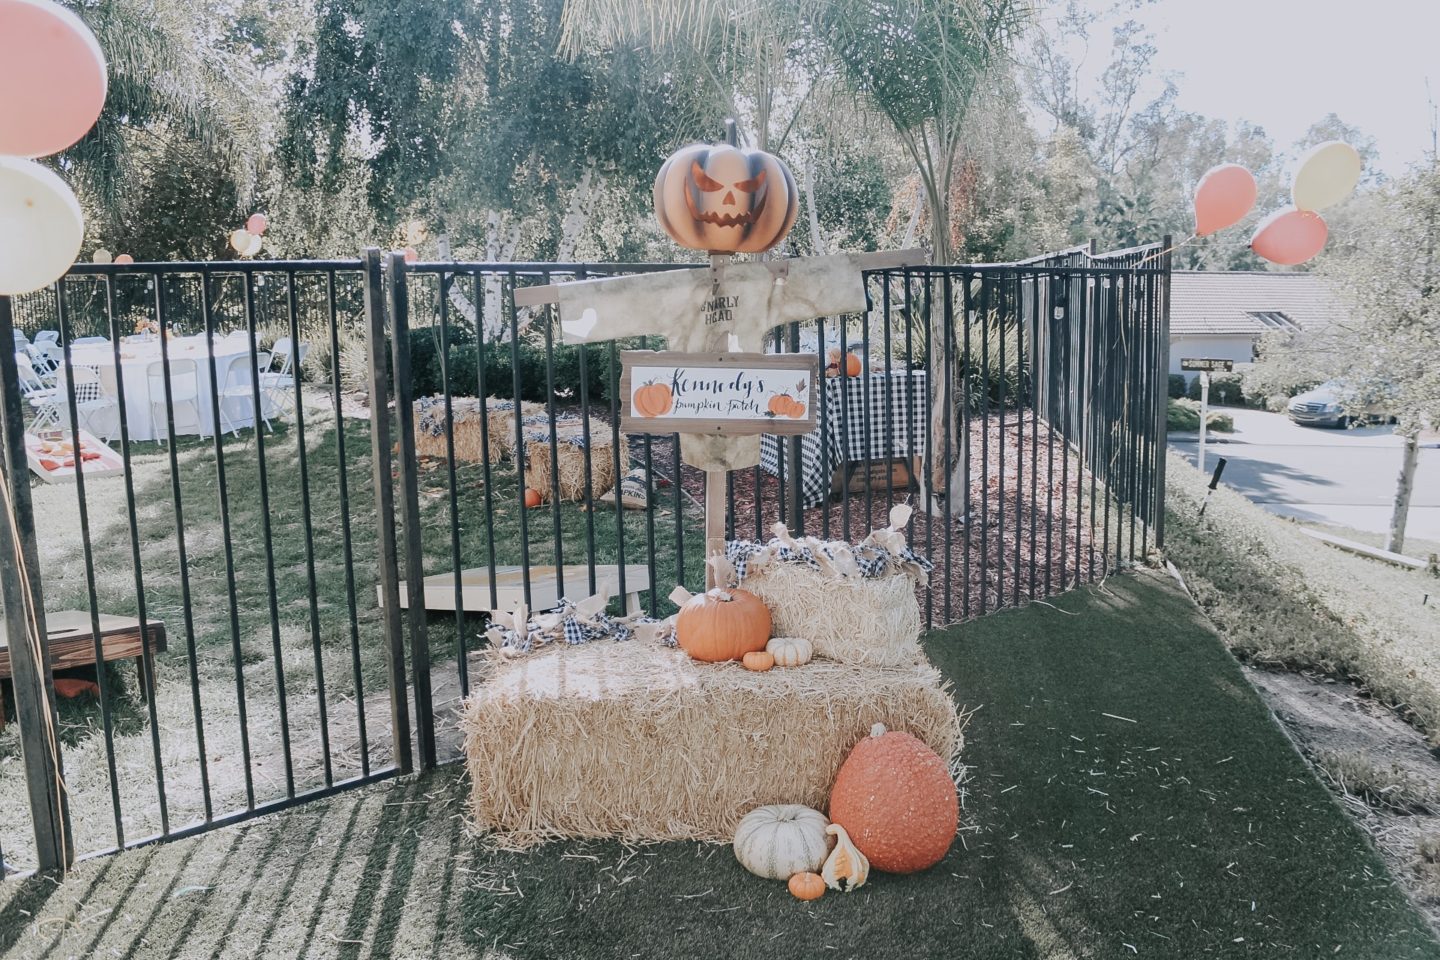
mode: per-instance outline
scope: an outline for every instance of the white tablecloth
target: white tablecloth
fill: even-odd
[[[215,428],[208,365],[214,364],[216,385],[223,392],[233,364],[244,385],[249,385],[250,346],[244,332],[216,339],[213,350],[208,349],[203,337],[174,338],[166,346],[173,377],[177,360],[195,361],[195,403],[176,401],[174,417],[175,435],[213,435]],[[159,339],[122,341],[120,346],[124,391],[124,407],[131,441],[154,440],[165,436],[165,394],[163,384],[157,379],[153,396],[147,371],[151,363],[162,360]],[[113,345],[108,343],[78,345],[71,348],[71,364],[97,368],[105,394],[119,399]],[[224,400],[223,429],[251,427],[255,423],[252,398]],[[263,400],[265,415],[273,415],[274,403],[267,395]],[[179,382],[172,382],[172,393],[179,393]]]

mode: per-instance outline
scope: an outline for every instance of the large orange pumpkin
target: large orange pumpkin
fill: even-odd
[[[691,144],[673,153],[658,172],[654,187],[654,206],[658,223],[675,241],[685,247],[717,253],[759,253],[770,249],[786,238],[798,214],[798,196],[794,177],[782,160],[764,151],[741,149],[735,144],[733,124],[727,124],[728,144]]]
[[[693,597],[680,608],[676,620],[676,639],[679,646],[694,659],[706,662],[716,662],[742,659],[747,652],[763,651],[770,637],[771,617],[768,607],[755,595],[742,589],[724,590],[716,588]]]
[[[958,802],[955,784],[944,761],[915,736],[900,732],[886,732],[883,724],[876,724],[869,735],[851,751],[838,773],[829,802],[829,819],[843,826],[874,869],[894,873],[912,873],[931,867],[947,854],[958,828]]]

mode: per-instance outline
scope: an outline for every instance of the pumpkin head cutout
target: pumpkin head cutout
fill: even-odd
[[[932,866],[945,857],[956,835],[958,824],[958,802],[955,784],[944,761],[916,737],[906,733],[886,731],[883,724],[875,724],[869,736],[856,745],[839,770],[830,799],[830,820],[843,826],[856,847],[876,870],[894,873],[914,873]]]
[[[742,589],[724,590],[717,588],[695,596],[682,605],[676,616],[676,639],[679,646],[694,659],[705,662],[717,662],[742,659],[747,653],[763,651],[770,637],[771,617],[768,607],[755,595]]]
[[[655,214],[660,225],[680,246],[715,253],[759,253],[773,248],[787,236],[798,214],[798,195],[793,174],[780,159],[764,151],[743,149],[736,145],[733,121],[727,121],[727,144],[691,144],[673,153],[658,173],[654,188]]]

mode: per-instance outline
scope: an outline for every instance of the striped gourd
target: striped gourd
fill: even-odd
[[[734,838],[734,848],[737,859],[749,872],[765,878],[787,881],[794,874],[804,872],[818,872],[828,852],[830,840],[825,831],[830,822],[822,813],[802,805],[786,804],[760,807],[746,815],[739,824]]]

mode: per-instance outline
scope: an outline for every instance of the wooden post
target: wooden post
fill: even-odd
[[[722,470],[707,470],[705,474],[705,554],[707,562],[712,556],[723,556],[725,552],[726,499],[725,494],[727,472]],[[706,562],[706,589],[718,586],[713,566]]]
[[[0,498],[0,584],[5,610],[5,624],[12,662],[12,675],[26,784],[40,871],[65,871],[74,863],[74,848],[64,784],[53,688],[51,680],[44,606],[24,434],[24,415],[14,354],[8,347],[0,352],[0,448],[3,452]],[[8,346],[13,340],[11,298],[0,295],[0,334]]]

